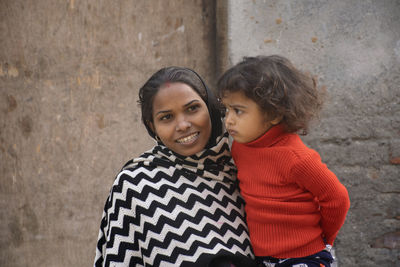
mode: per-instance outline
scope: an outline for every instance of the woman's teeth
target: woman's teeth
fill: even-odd
[[[198,135],[200,133],[195,133],[193,134],[188,136],[177,140],[178,143],[186,143],[190,142],[195,139]]]

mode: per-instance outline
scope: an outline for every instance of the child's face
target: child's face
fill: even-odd
[[[279,122],[279,121],[267,119],[268,118],[268,114],[261,110],[257,103],[247,97],[241,92],[230,92],[223,95],[222,102],[226,109],[225,124],[227,130],[234,140],[240,143],[247,143],[255,140],[268,131],[271,127]]]

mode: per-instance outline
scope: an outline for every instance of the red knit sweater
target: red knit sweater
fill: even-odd
[[[246,202],[247,221],[253,248],[256,256],[269,256],[280,258],[304,257],[318,252],[325,248],[325,244],[333,244],[335,238],[344,222],[350,203],[347,190],[321,160],[317,152],[305,146],[297,134],[284,133],[283,126],[279,125],[272,128],[255,141],[245,144],[233,142],[232,149],[232,154],[238,169],[241,193]]]

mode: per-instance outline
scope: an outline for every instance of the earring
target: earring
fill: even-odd
[[[157,136],[159,135],[155,135],[155,137],[154,137],[157,142],[161,142],[161,139]]]

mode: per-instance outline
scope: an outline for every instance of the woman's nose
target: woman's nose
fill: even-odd
[[[180,119],[177,123],[176,130],[179,131],[184,131],[190,128],[191,127],[191,123],[189,121],[184,118]]]

